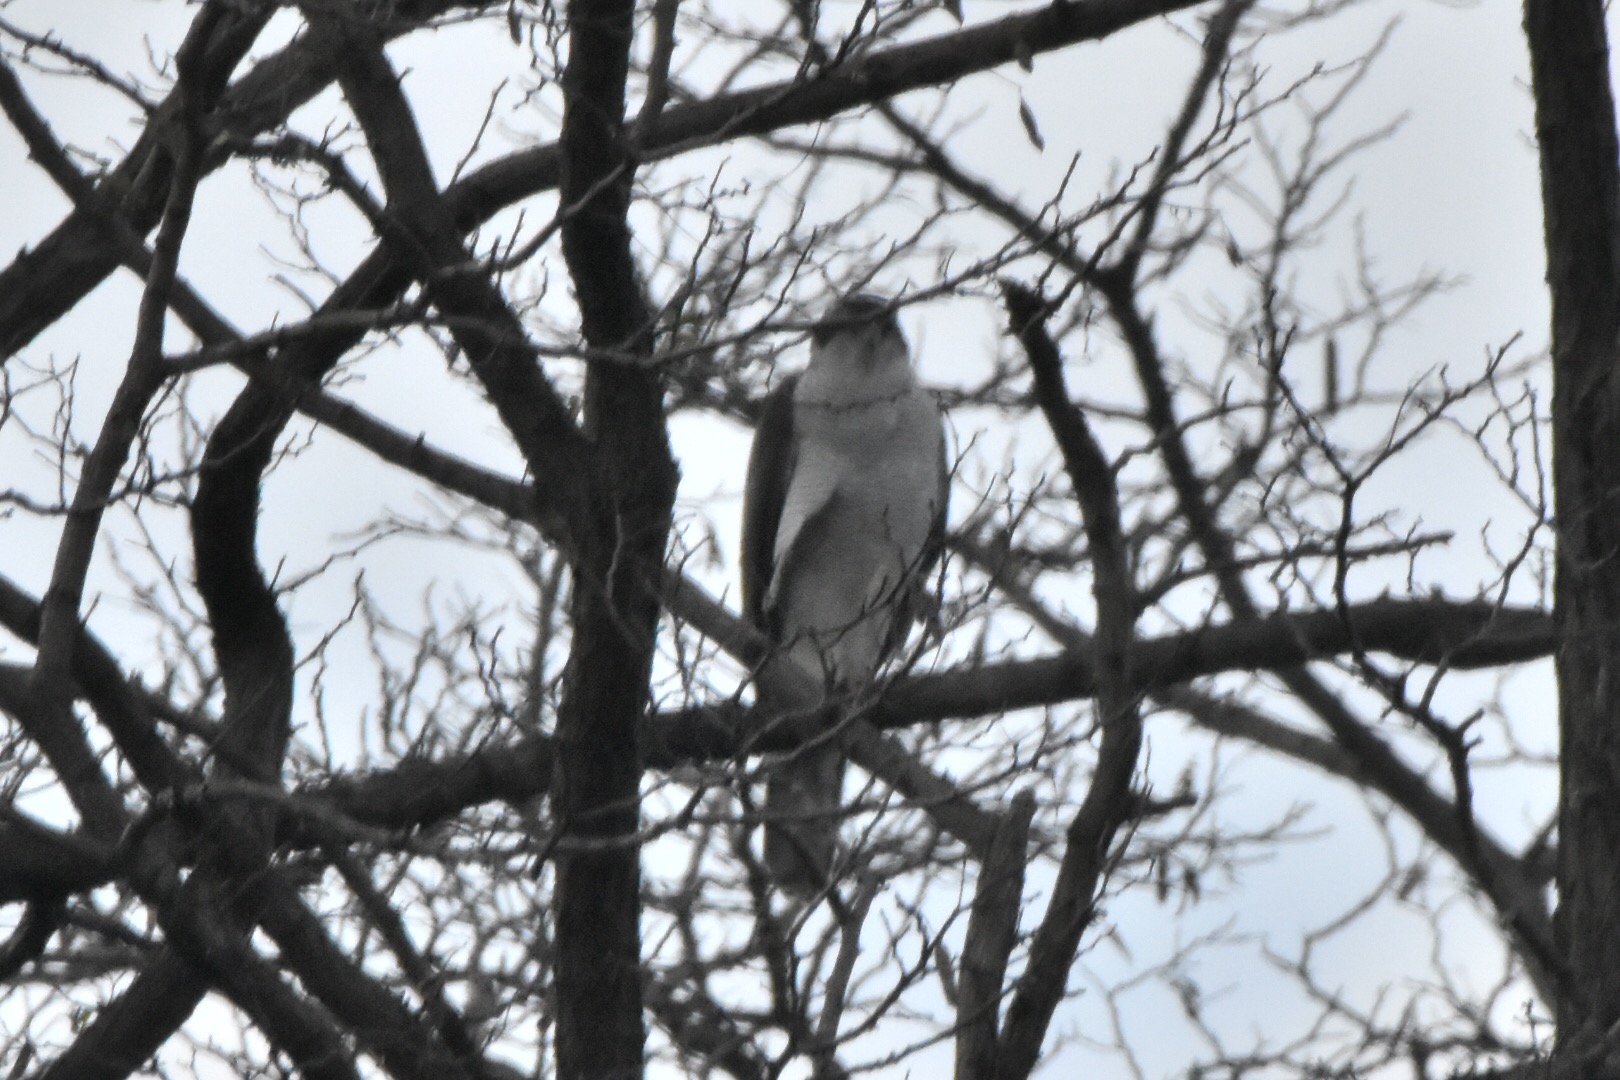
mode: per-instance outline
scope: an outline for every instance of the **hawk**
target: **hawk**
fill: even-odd
[[[742,595],[746,615],[775,645],[770,663],[792,662],[821,679],[831,692],[846,692],[870,682],[887,656],[903,642],[911,620],[925,614],[923,580],[940,555],[949,485],[942,414],[934,395],[918,384],[891,302],[882,297],[857,293],[835,303],[813,330],[807,370],[781,380],[764,402],[750,457],[743,500]],[[767,780],[765,862],[778,886],[803,896],[826,886],[836,851],[844,762],[836,746],[818,744],[801,748],[772,771]],[[772,713],[769,701],[760,703],[762,715]]]

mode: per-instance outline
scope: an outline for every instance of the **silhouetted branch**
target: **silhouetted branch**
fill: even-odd
[[[1023,1080],[1033,1071],[1058,1002],[1062,999],[1082,938],[1095,916],[1097,895],[1112,860],[1115,835],[1131,814],[1131,785],[1142,743],[1141,695],[1134,676],[1136,624],[1140,609],[1120,523],[1120,498],[1113,468],[1079,409],[1070,400],[1063,373],[1063,359],[1045,324],[1051,308],[1037,292],[1006,280],[1002,285],[1011,331],[1028,358],[1038,404],[1058,444],[1089,541],[1097,615],[1094,670],[1098,719],[1102,735],[1088,791],[1066,832],[1066,845],[1047,911],[1033,939],[1026,968],[1016,982],[996,1048],[996,1080]]]
[[[1034,798],[1027,790],[1016,796],[992,841],[989,854],[980,868],[958,973],[956,1080],[992,1080],[997,1074],[997,1044],[1000,1009],[1008,964],[1017,940],[1017,923],[1023,900],[1029,826],[1036,807]]]

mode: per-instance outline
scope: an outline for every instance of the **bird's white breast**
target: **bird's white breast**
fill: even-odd
[[[797,389],[794,406],[795,462],[787,490],[774,553],[777,572],[767,598],[788,634],[838,639],[834,663],[845,677],[861,678],[875,668],[904,580],[919,567],[939,508],[943,430],[938,405],[931,394],[914,384],[909,369],[901,369],[902,379],[885,370],[866,380],[841,379],[832,395],[811,370]],[[808,524],[813,528],[807,543],[798,542]]]

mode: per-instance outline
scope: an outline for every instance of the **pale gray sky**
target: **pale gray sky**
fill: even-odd
[[[1545,347],[1547,311],[1541,273],[1539,196],[1519,6],[1494,0],[1459,3],[1373,1],[1319,29],[1279,35],[1260,47],[1273,93],[1317,65],[1355,59],[1397,18],[1388,46],[1331,132],[1340,140],[1406,115],[1404,126],[1354,165],[1349,214],[1310,258],[1300,286],[1326,310],[1353,281],[1356,229],[1381,272],[1394,279],[1430,268],[1460,279],[1394,333],[1383,361],[1384,381],[1397,386],[1435,368],[1477,372],[1486,353],[1523,334],[1513,354],[1526,359]],[[951,94],[950,114],[975,118],[950,144],[960,159],[1011,187],[1030,208],[1051,197],[1075,153],[1081,154],[1071,189],[1089,194],[1156,145],[1197,53],[1177,32],[1159,23],[1036,60],[1032,75],[1011,68],[971,79]],[[1312,804],[1307,838],[1245,868],[1240,881],[1207,883],[1228,897],[1182,914],[1133,895],[1108,908],[1118,941],[1099,944],[1086,966],[1105,981],[1148,967],[1221,924],[1292,949],[1302,928],[1353,902],[1382,872],[1381,837],[1363,826],[1368,813],[1349,790],[1233,747],[1224,751],[1235,792],[1225,824],[1265,823],[1295,804]],[[324,435],[268,482],[262,554],[291,573],[312,567],[385,508],[421,512],[420,490],[335,438]],[[182,268],[226,314],[250,329],[302,316],[302,304],[268,279],[294,250],[270,207],[237,165],[204,184]],[[396,51],[444,176],[462,154],[496,80],[511,79],[487,154],[552,128],[545,110],[513,111],[525,59],[496,28],[449,30]],[[1429,585],[1471,590],[1482,575],[1481,530],[1510,545],[1522,515],[1498,485],[1443,439],[1406,457],[1390,483],[1371,486],[1365,498],[1397,509],[1408,523],[1458,533],[1452,547],[1419,561]],[[464,387],[442,378],[443,360],[419,343],[368,358],[344,391],[406,429],[426,431],[437,444],[508,470],[518,465],[491,412]],[[437,596],[474,595],[500,611],[522,585],[497,559],[428,560],[406,542],[333,572],[330,590],[298,598],[291,614],[305,649],[347,608],[346,585],[360,567],[401,618],[414,617],[430,580]],[[0,15],[33,32],[49,29],[115,71],[152,83],[147,54],[170,55],[197,7],[174,2],[9,0]],[[24,353],[33,363],[79,357],[77,436],[90,437],[129,350],[137,285],[121,273]],[[718,527],[725,565],[693,568],[718,592],[728,587],[747,433],[719,421],[682,418],[674,424],[685,514],[706,513]],[[999,312],[987,302],[966,299],[909,309],[902,318],[926,377],[942,386],[970,379],[1004,345]],[[1298,992],[1259,962],[1254,948],[1219,948],[1199,962],[1234,1029],[1281,1040],[1309,1017]],[[1417,913],[1392,910],[1327,951],[1348,992],[1364,1002],[1385,982],[1400,983],[1429,950],[1429,931]],[[27,89],[61,135],[86,152],[115,159],[136,135],[127,104],[78,80],[22,72]],[[67,203],[25,155],[10,126],[0,125],[0,252],[37,242],[62,215]],[[1124,997],[1147,1077],[1175,1075],[1196,1040],[1164,1021],[1178,1009],[1168,986],[1150,980]],[[56,524],[16,512],[0,516],[4,571],[38,593],[49,575]],[[1489,822],[1517,843],[1552,800],[1548,775],[1483,779]],[[1111,1037],[1099,994],[1087,990],[1067,1021],[1081,1037],[1063,1057],[1099,1080],[1132,1075],[1122,1059],[1084,1046]],[[1554,722],[1547,671],[1539,667],[1514,678],[1517,735],[1536,748],[1551,748]],[[0,486],[52,498],[55,480],[14,430],[0,430]],[[1228,287],[1213,275],[1207,285],[1154,297],[1171,350],[1197,348],[1188,312]],[[1160,723],[1151,732],[1151,774],[1165,787],[1209,745]],[[367,251],[368,233],[321,207],[313,218],[322,255],[342,271]],[[121,620],[118,586],[103,553],[95,580],[110,592],[95,624],[137,656],[154,657],[142,622]],[[1100,398],[1131,393],[1127,372],[1093,361],[1070,375],[1080,392]],[[1464,932],[1457,965],[1488,981],[1491,932]],[[963,262],[1001,242],[998,229],[980,222],[958,238]],[[374,687],[334,682],[326,687],[336,707],[360,711]],[[1047,140],[1044,152],[1031,147],[1016,116],[1021,92]],[[318,135],[336,99],[330,92],[299,114],[305,130]],[[897,290],[928,280],[935,268],[922,262],[878,285]],[[1011,3],[964,0],[970,21],[1016,9]],[[980,441],[991,466],[1008,432],[958,431]],[[222,372],[202,378],[220,408],[237,382]],[[1292,105],[1281,106],[1274,125],[1283,140],[1298,138]],[[528,206],[527,235],[552,213],[552,199]],[[747,176],[747,148],[727,150],[731,173]],[[1365,588],[1402,587],[1398,576],[1366,579]],[[1462,925],[1478,918],[1459,908],[1447,916]],[[5,641],[0,660],[27,655]],[[1410,831],[1396,826],[1394,843],[1411,845]]]

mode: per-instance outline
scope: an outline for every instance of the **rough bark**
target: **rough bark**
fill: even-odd
[[[556,937],[557,1071],[562,1079],[641,1076],[645,1061],[640,932],[640,850],[632,839],[638,827],[641,766],[638,733],[646,709],[658,618],[660,570],[672,518],[677,475],[667,434],[657,371],[628,359],[652,355],[651,320],[634,264],[628,218],[634,169],[625,134],[626,84],[634,18],[634,0],[577,0],[569,8],[569,59],[563,75],[562,204],[579,208],[562,225],[562,250],[575,287],[586,345],[626,357],[625,361],[594,361],[587,374],[584,421],[596,454],[594,496],[579,548],[572,608],[574,635],[559,708],[553,809],[560,833],[553,910]]]
[[[1620,655],[1620,424],[1620,254],[1620,175],[1604,10],[1602,0],[1528,0],[1526,12],[1541,168],[1549,288],[1552,302],[1554,485],[1558,533],[1554,611],[1565,635],[1556,661],[1560,693],[1561,778],[1556,938],[1564,964],[1559,1006],[1559,1043],[1566,1052],[1620,1020],[1620,683],[1611,667]]]

